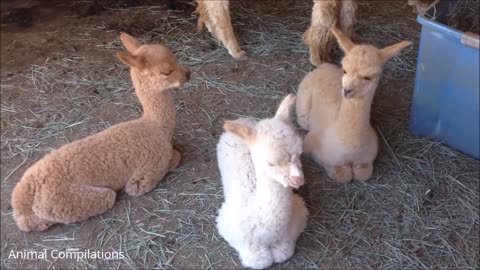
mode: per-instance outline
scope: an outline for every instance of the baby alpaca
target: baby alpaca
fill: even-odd
[[[239,252],[242,264],[246,267],[261,269],[288,259],[293,255],[297,238],[306,226],[308,212],[301,197],[292,193],[292,188],[297,188],[305,183],[300,161],[300,156],[302,152],[302,140],[292,126],[290,115],[295,99],[294,95],[289,95],[282,102],[274,118],[262,120],[258,122],[252,119],[240,119],[233,121],[226,121],[224,125],[225,132],[221,137],[217,147],[217,157],[223,185],[225,201],[219,211],[217,219],[217,227],[220,234],[229,244]]]
[[[371,177],[373,170],[373,163],[378,151],[378,138],[370,123],[370,111],[375,92],[386,61],[399,54],[402,49],[408,46],[412,43],[405,41],[380,49],[373,46],[364,44],[360,45],[355,44],[346,36],[336,28],[331,29],[345,55],[342,61],[343,70],[332,64],[325,63],[306,75],[299,87],[296,108],[298,124],[304,129],[309,131],[305,138],[304,145],[304,152],[312,155],[315,160],[324,167],[330,177],[340,182],[348,182],[353,179],[361,181],[365,181]]]
[[[144,111],[141,118],[113,126],[101,132],[68,144],[48,154],[28,169],[14,189],[12,197],[13,216],[19,228],[24,231],[40,231],[45,230],[55,223],[74,223],[102,213],[113,207],[118,191],[125,188],[126,193],[132,196],[139,196],[153,189],[168,171],[176,168],[180,160],[180,153],[173,148],[171,142],[175,124],[175,108],[173,98],[169,89],[179,87],[189,79],[189,70],[178,64],[170,49],[159,45],[142,45],[134,38],[122,32],[120,38],[128,52],[118,52],[117,56],[121,61],[130,66],[130,72],[134,87]]]

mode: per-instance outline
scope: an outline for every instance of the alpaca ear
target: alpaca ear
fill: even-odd
[[[116,55],[119,60],[128,65],[131,67],[134,67],[138,69],[143,69],[145,66],[145,62],[143,58],[143,57],[132,55],[131,53],[127,52],[117,52]]]
[[[332,32],[343,51],[346,52],[350,51],[355,45],[348,37],[341,32],[338,28],[334,26],[334,27],[331,28],[331,32]]]
[[[120,37],[120,39],[127,50],[132,53],[138,49],[141,45],[141,43],[135,38],[127,33],[121,32]]]
[[[292,94],[290,94],[284,98],[280,104],[274,117],[282,121],[290,124],[291,122],[291,117],[290,117],[293,106],[295,104],[296,96]]]
[[[396,44],[389,46],[386,47],[380,50],[380,55],[384,62],[385,62],[394,57],[398,55],[402,49],[411,45],[411,42],[409,41],[403,41]]]
[[[247,141],[252,141],[255,137],[255,132],[253,128],[247,125],[240,123],[236,121],[225,121],[223,126],[224,130],[232,133],[238,136]]]

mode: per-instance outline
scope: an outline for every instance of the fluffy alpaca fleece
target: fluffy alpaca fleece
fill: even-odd
[[[413,13],[420,13],[424,11],[434,0],[409,0],[407,1],[408,5],[412,6],[412,9]]]
[[[348,182],[353,179],[363,181],[371,177],[373,170],[373,163],[378,151],[378,141],[376,133],[370,123],[370,114],[371,106],[378,83],[382,73],[384,63],[393,57],[399,54],[401,50],[412,43],[403,41],[394,45],[379,49],[371,45],[356,45],[345,35],[336,28],[332,28],[333,33],[344,52],[345,56],[342,61],[343,70],[335,65],[324,63],[305,76],[299,87],[296,108],[298,124],[304,129],[309,130],[304,142],[304,152],[312,155],[314,159],[324,167],[330,177],[340,182]]]
[[[334,40],[329,30],[333,26],[337,25],[346,33],[350,36],[353,34],[357,5],[355,0],[314,0],[314,4],[312,10],[312,16],[311,25],[304,35],[303,41],[309,46],[310,52],[310,60],[313,65],[318,65],[327,59],[333,45]],[[211,34],[226,47],[230,55],[236,59],[242,59],[247,55],[240,47],[232,27],[229,6],[229,0],[214,1],[208,0],[197,0],[197,11],[199,15],[198,24],[198,28],[201,29],[206,25]]]
[[[197,24],[199,30],[206,26],[210,33],[226,47],[229,53],[233,58],[238,59],[245,58],[246,54],[240,47],[232,27],[228,0],[217,1],[205,0],[197,0],[198,5],[197,10],[199,17]]]
[[[170,49],[159,45],[142,45],[134,38],[122,32],[120,38],[129,52],[118,52],[117,57],[123,62],[130,66],[130,73],[136,92],[144,111],[142,118],[113,126],[101,132],[68,144],[48,154],[28,169],[14,189],[12,197],[13,216],[19,228],[24,231],[40,231],[45,230],[55,223],[75,223],[104,212],[113,207],[118,190],[124,189],[130,196],[139,196],[153,189],[168,171],[177,167],[180,160],[180,153],[172,147],[171,143],[175,122],[175,108],[173,98],[169,89],[179,87],[189,79],[189,70],[178,64]]]
[[[288,95],[281,104],[274,118],[262,120],[258,122],[252,119],[241,119],[225,122],[224,127],[226,131],[221,137],[217,147],[217,157],[223,185],[225,201],[219,211],[217,219],[217,228],[220,234],[231,246],[237,250],[244,266],[259,269],[265,268],[273,264],[285,261],[293,255],[297,238],[306,226],[308,212],[302,198],[292,192],[292,188],[297,188],[304,183],[303,173],[301,168],[300,157],[302,150],[302,139],[292,127],[290,117],[290,111],[295,99],[294,95]]]
[[[346,36],[353,38],[357,14],[357,0],[313,0],[312,14],[310,27],[306,30],[303,36],[303,42],[309,46],[311,64],[317,66],[329,60],[329,56],[334,44],[334,37],[330,31],[330,27],[337,27],[341,29]],[[229,0],[220,0],[216,1],[208,0],[197,0],[197,12],[199,13],[198,24],[198,28],[202,29],[205,24],[212,35],[226,47],[230,55],[236,59],[242,59],[247,55],[240,47],[232,27],[229,6]],[[407,0],[408,5],[412,5],[414,12],[418,13],[423,11],[429,2],[430,3],[434,0]]]
[[[303,36],[303,42],[309,46],[311,64],[317,66],[326,61],[329,60],[329,55],[334,44],[334,38],[330,30],[330,28],[335,26],[340,27],[347,36],[352,37],[354,33],[354,27],[356,16],[357,5],[356,0],[344,0],[340,1],[336,0],[314,0],[314,4],[312,8],[312,12],[311,25],[306,31]]]

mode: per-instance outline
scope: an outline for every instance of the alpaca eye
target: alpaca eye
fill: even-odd
[[[347,73],[345,69],[343,69],[343,73],[346,74]]]
[[[362,78],[365,80],[370,81],[371,79],[371,78],[367,76]]]
[[[161,72],[162,75],[166,75],[167,76],[172,74],[174,70],[170,70],[167,72]]]

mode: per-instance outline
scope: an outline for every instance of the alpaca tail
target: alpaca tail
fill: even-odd
[[[12,195],[11,203],[13,210],[13,217],[16,222],[18,227],[23,231],[29,231],[36,230],[39,226],[41,222],[41,219],[35,215],[32,208],[35,192],[33,185],[33,179],[23,178],[17,184],[14,189]]]

